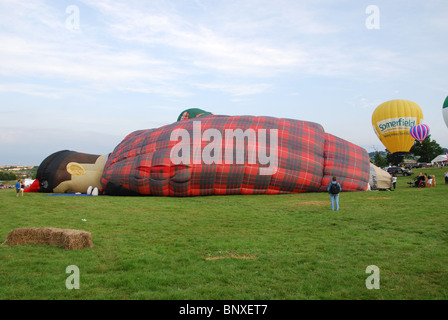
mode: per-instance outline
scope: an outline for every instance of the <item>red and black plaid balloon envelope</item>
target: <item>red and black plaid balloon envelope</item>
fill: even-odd
[[[116,147],[107,160],[101,180],[105,193],[112,195],[198,196],[211,195],[256,194],[274,194],[316,192],[325,191],[332,177],[336,176],[344,191],[364,191],[368,188],[370,165],[369,157],[365,149],[325,132],[320,124],[310,122],[270,117],[205,115],[181,121],[155,129],[142,130],[131,133]]]

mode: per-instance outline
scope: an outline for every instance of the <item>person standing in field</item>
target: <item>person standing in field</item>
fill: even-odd
[[[397,176],[395,175],[393,175],[392,178],[393,189],[395,190],[396,188]]]
[[[327,188],[328,193],[330,194],[331,202],[331,210],[335,211],[334,210],[338,211],[339,209],[339,194],[341,191],[342,190],[341,186],[338,181],[337,183],[337,178],[334,176],[329,184]]]
[[[448,171],[446,171],[445,174],[445,184],[448,184]]]
[[[20,180],[19,179],[15,185],[16,191],[16,197],[19,197],[19,192],[21,191],[21,187],[22,185]],[[23,192],[22,195],[23,197]]]

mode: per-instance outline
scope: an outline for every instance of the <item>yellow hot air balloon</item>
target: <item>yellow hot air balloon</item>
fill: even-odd
[[[410,128],[415,125],[421,124],[423,120],[423,113],[419,105],[412,101],[399,99],[401,100],[392,100],[383,103],[376,108],[372,115],[372,122],[373,128],[378,137],[390,153],[403,152],[408,152],[414,143],[415,139],[410,134]]]

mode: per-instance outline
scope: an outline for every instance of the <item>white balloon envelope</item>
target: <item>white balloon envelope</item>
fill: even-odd
[[[443,107],[443,117],[446,125],[448,128],[448,95],[444,102]]]

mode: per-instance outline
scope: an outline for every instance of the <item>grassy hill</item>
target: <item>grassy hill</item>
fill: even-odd
[[[444,183],[443,168],[426,168],[425,172],[436,175],[438,185],[434,188],[418,189],[408,187],[409,178],[398,177],[398,191],[341,193],[339,213],[331,211],[328,193],[320,193],[268,196],[225,196],[178,198],[148,197],[85,197],[51,196],[26,193],[24,197],[16,198],[13,190],[0,190],[0,242],[4,241],[9,231],[22,227],[52,227],[84,230],[92,233],[94,248],[74,251],[44,245],[0,246],[0,299],[146,299],[151,300],[168,299],[257,299],[278,300],[301,299],[448,299],[448,212],[446,203],[448,188]],[[380,268],[380,290],[367,290],[366,285],[366,268],[372,264]],[[67,290],[65,283],[67,278],[66,267],[76,265],[80,272],[80,290]]]

